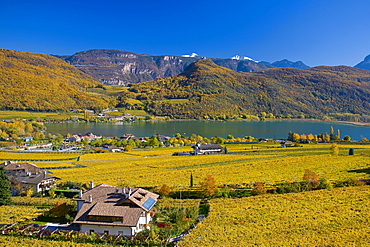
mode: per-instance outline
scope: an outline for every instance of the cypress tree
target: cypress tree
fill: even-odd
[[[340,140],[341,138],[340,130],[338,128],[337,133],[337,139]]]
[[[330,126],[330,135],[334,135],[334,130],[333,126]]]
[[[193,187],[193,176],[191,172],[190,181],[190,187]]]
[[[3,166],[0,166],[0,206],[2,205],[6,205],[11,204],[12,200],[11,199],[11,192],[10,187],[11,189],[11,184],[6,174],[6,172]]]

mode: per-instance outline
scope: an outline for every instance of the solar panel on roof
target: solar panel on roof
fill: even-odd
[[[154,199],[150,198],[148,198],[142,206],[148,210],[150,210],[156,202]]]

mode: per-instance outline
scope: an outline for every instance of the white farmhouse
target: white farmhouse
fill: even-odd
[[[0,164],[2,166],[3,166],[7,173],[7,175],[11,183],[11,189],[13,195],[18,195],[22,190],[26,190],[32,188],[35,193],[40,193],[44,194],[46,190],[48,190],[56,184],[57,177],[47,174],[47,170],[42,170],[35,165],[30,163],[20,163],[8,161]]]
[[[202,144],[198,143],[192,147],[194,151],[193,151],[195,155],[204,154],[209,154],[220,153],[224,152],[224,148],[221,146],[217,144]]]
[[[81,232],[96,233],[100,233],[112,235],[119,235],[132,236],[141,231],[149,228],[149,223],[151,220],[151,210],[156,203],[159,195],[150,192],[141,188],[134,188],[116,187],[106,184],[102,184],[83,193],[81,191],[79,198],[75,199],[77,202],[77,210],[78,212],[73,222],[79,225]]]

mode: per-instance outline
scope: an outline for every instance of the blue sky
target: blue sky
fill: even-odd
[[[293,61],[301,60],[309,66],[326,65],[347,65],[352,66],[363,60],[366,55],[370,54],[370,1],[366,0],[238,0],[171,1],[163,0],[150,1],[138,0],[75,1],[1,0],[0,29],[0,48],[49,54],[70,55],[80,51],[92,49],[114,49],[156,55],[181,55],[195,52],[202,56],[222,58],[228,58],[237,54],[248,56],[256,60],[272,62],[286,58]]]

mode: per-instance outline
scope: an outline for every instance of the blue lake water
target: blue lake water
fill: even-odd
[[[126,123],[128,122],[108,123],[65,123],[45,124],[48,132],[57,133],[64,135],[68,133],[73,134],[83,134],[90,132],[98,135],[109,136],[121,136],[126,133],[134,134],[136,136],[151,136],[155,134],[160,134],[169,136],[173,136],[177,133],[188,136],[195,134],[207,137],[219,136],[224,138],[230,134],[236,137],[243,137],[248,135],[259,138],[287,138],[288,132],[291,131],[301,134],[310,134],[329,133],[332,125],[336,132],[339,128],[342,138],[346,135],[350,136],[352,140],[360,140],[364,138],[370,139],[370,126],[359,126],[350,124],[327,122],[303,121],[271,121],[259,122],[237,121],[200,121],[186,120],[184,121],[149,121]]]

